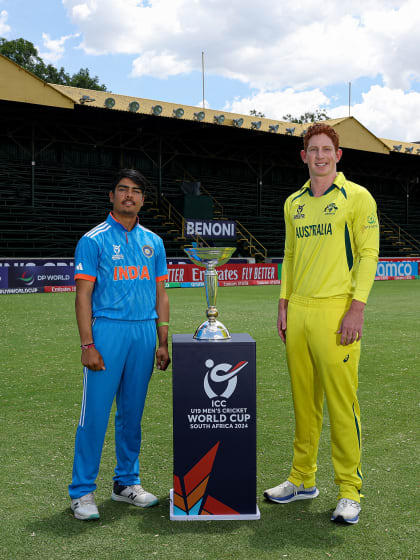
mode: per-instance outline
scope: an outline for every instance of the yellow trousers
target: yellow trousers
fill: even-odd
[[[288,305],[286,343],[287,361],[291,380],[295,417],[294,457],[289,481],[298,486],[303,482],[305,487],[314,486],[317,467],[317,454],[322,425],[324,394],[326,398],[331,426],[331,436],[332,458],[335,474],[335,483],[340,486],[338,499],[348,498],[359,502],[362,483],[361,462],[361,435],[360,412],[357,396],[358,372],[361,344],[359,340],[348,346],[340,345],[340,336],[337,331],[351,302],[345,299],[326,299],[304,298],[292,294]]]

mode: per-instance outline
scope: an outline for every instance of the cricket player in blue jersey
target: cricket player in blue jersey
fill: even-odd
[[[137,215],[144,203],[145,179],[137,170],[126,170],[119,171],[109,195],[113,208],[106,220],[84,235],[78,243],[75,256],[76,314],[81,343],[81,360],[84,367],[84,380],[81,413],[76,435],[72,482],[69,487],[72,509],[76,518],[84,520],[100,518],[93,494],[95,490],[103,444],[113,400],[116,399],[115,434],[116,462],[112,499],[147,508],[158,503],[158,498],[142,488],[139,473],[139,456],[141,441],[141,420],[149,382],[155,359],[158,370],[166,370],[170,362],[168,347],[169,303],[164,283],[168,277],[165,252],[162,239],[149,230],[141,226]],[[156,351],[156,331],[159,345]]]

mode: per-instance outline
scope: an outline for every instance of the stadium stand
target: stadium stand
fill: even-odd
[[[253,117],[226,113],[223,125],[214,120],[219,112],[206,109],[204,121],[195,119],[196,108],[186,106],[183,118],[174,117],[175,104],[46,84],[0,55],[0,70],[7,79],[0,95],[0,257],[70,257],[80,236],[105,218],[110,207],[107,194],[113,174],[122,167],[135,167],[145,175],[150,185],[141,220],[144,225],[162,236],[169,256],[184,256],[183,247],[187,242],[183,233],[183,196],[211,197],[213,218],[237,220],[237,255],[253,256],[258,260],[282,256],[284,243],[283,206],[286,197],[306,182],[307,172],[299,157],[305,125],[296,125],[294,135],[286,132],[289,123],[264,119],[259,130],[253,130]],[[339,167],[349,179],[366,186],[377,200],[381,223],[381,256],[420,256],[420,157],[417,153],[418,145],[377,138],[353,118],[329,120],[339,134],[344,155]],[[243,128],[232,126],[233,118],[243,117]],[[131,101],[138,101],[140,109],[135,112],[129,109]],[[158,103],[162,108],[160,116],[153,115],[153,109]],[[110,96],[116,101],[111,110],[105,103]],[[93,101],[87,104],[82,101],[87,94]],[[404,146],[399,152],[392,147],[396,144]]]

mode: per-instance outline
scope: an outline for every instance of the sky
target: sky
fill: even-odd
[[[0,36],[9,40],[22,37],[35,45],[44,61],[73,73],[85,67],[114,93],[193,106],[203,106],[202,55],[204,51],[204,104],[208,108],[247,114],[254,108],[269,118],[281,120],[286,113],[295,116],[321,109],[331,118],[345,117],[351,114],[376,136],[401,141],[420,141],[420,0],[256,0],[0,0]]]

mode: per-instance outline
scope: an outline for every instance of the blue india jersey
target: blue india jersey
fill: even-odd
[[[110,214],[105,221],[86,233],[78,242],[75,254],[75,280],[83,279],[95,282],[92,298],[92,316],[123,320],[149,320],[157,318],[156,308],[156,282],[166,280],[168,276],[164,246],[161,238],[138,223],[130,232]]]

